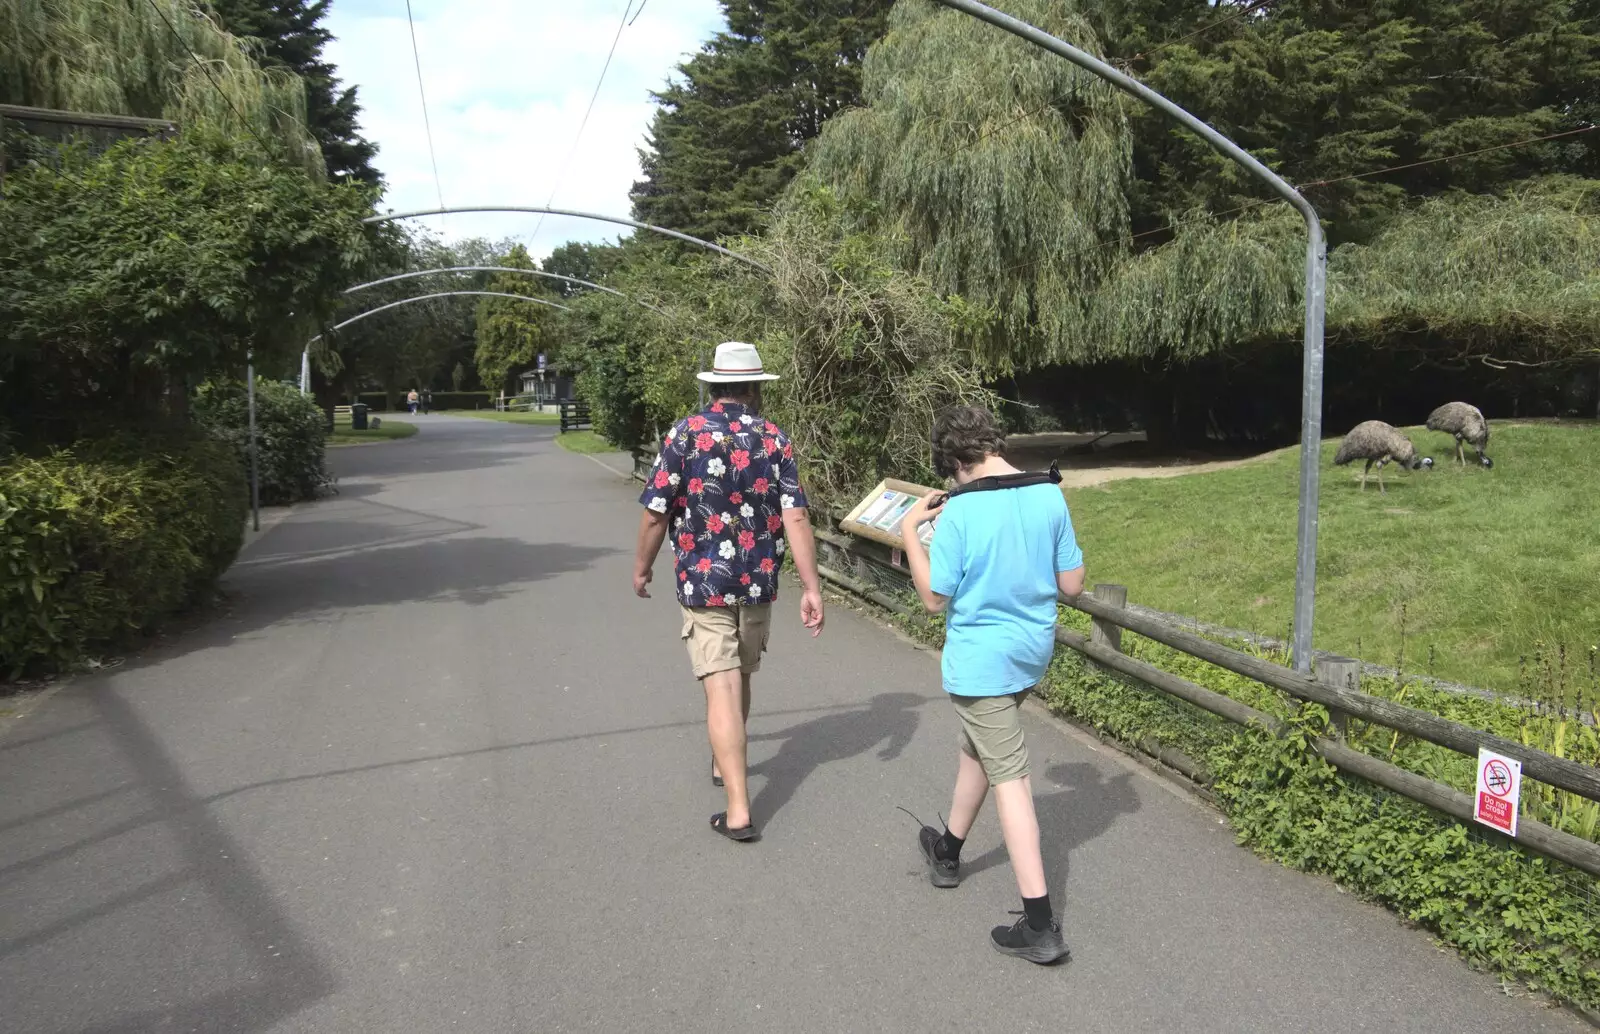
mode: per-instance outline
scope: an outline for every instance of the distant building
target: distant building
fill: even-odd
[[[533,396],[540,404],[551,403],[561,399],[569,399],[573,397],[573,379],[570,375],[559,372],[553,369],[545,369],[542,380],[540,373],[536,368],[527,370],[520,375],[520,394],[524,396]]]

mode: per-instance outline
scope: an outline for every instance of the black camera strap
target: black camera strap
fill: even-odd
[[[1014,474],[986,476],[953,488],[947,494],[947,499],[966,493],[1028,487],[1044,484],[1061,484],[1062,477],[1056,462],[1052,461],[1048,469],[1044,471],[1021,472]]]

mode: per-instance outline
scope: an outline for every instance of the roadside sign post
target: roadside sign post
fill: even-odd
[[[1474,803],[1474,819],[1480,823],[1512,837],[1516,836],[1520,797],[1521,763],[1517,760],[1480,747]]]

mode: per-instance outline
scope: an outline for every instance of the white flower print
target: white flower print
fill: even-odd
[[[676,473],[670,474],[668,479],[669,483],[672,487],[677,487],[681,481],[680,475]]]
[[[741,516],[747,519],[754,517],[754,509],[752,505],[748,503],[743,503],[740,509]]]
[[[734,522],[732,515],[728,513],[722,513],[720,517],[724,525],[732,525]]]
[[[731,559],[734,557],[736,550],[734,543],[730,540],[723,540],[719,546],[719,555],[724,559]]]
[[[762,587],[758,584],[752,584],[749,588],[749,592],[752,599],[758,599],[762,594]]]
[[[682,583],[682,589],[685,596],[692,596],[696,590],[692,582],[686,581]]]
[[[712,458],[707,463],[707,473],[714,477],[722,477],[726,472],[726,465],[722,459],[718,458]]]
[[[795,505],[795,497],[788,494],[783,494],[781,497],[781,507],[784,509],[792,509]]]
[[[667,436],[667,441],[671,442],[677,437],[677,427],[675,426],[669,430]]]
[[[786,548],[784,539],[778,539],[775,544],[775,552],[777,556],[781,557],[785,554]]]
[[[658,496],[652,498],[649,502],[648,509],[658,513],[666,513],[668,506],[666,499]]]
[[[725,437],[721,431],[712,431],[711,436],[713,441],[719,443],[723,441]]]

